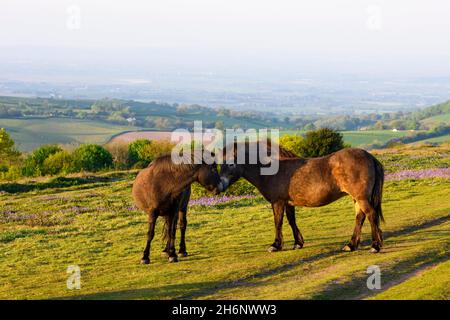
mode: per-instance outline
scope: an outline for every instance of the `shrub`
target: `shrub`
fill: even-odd
[[[165,154],[170,153],[174,145],[169,141],[161,140],[163,141],[152,141],[141,139],[142,140],[137,140],[130,144],[128,148],[129,152],[130,161],[134,168],[144,168],[152,161],[157,157]]]
[[[343,137],[341,133],[332,129],[326,128],[319,129],[307,132],[304,138],[299,135],[284,136],[280,138],[280,146],[302,157],[318,157],[326,155],[349,146],[344,144]]]
[[[44,160],[42,172],[45,175],[54,175],[62,173],[66,174],[73,171],[73,160],[71,155],[66,151],[60,151],[53,154],[48,157],[48,158]]]
[[[142,150],[141,156],[142,156],[141,162],[142,161],[144,161],[147,165],[157,157],[161,156],[162,155],[171,153],[172,149],[175,146],[169,141],[161,140],[163,141],[151,141],[151,143],[145,146]]]
[[[59,147],[54,145],[44,145],[34,150],[32,154],[26,159],[25,164],[22,170],[24,176],[35,176],[42,175],[44,171],[43,166],[44,162],[49,156],[61,151],[63,150]]]
[[[142,151],[144,147],[150,144],[150,141],[146,139],[138,139],[140,140],[136,140],[128,145],[129,160],[131,165],[135,165],[137,163],[141,161],[143,161],[143,156]]]
[[[104,148],[98,145],[92,144],[87,144],[79,147],[74,151],[73,156],[73,165],[74,171],[91,171],[93,172],[112,167],[113,162],[112,155]]]
[[[302,142],[299,147],[299,155],[305,157],[321,157],[339,150],[345,147],[342,134],[332,129],[328,128],[323,128],[316,130],[307,132]]]
[[[4,180],[11,181],[19,179],[21,176],[21,171],[17,166],[11,165],[7,167],[1,167],[0,170],[0,180]]]
[[[131,162],[130,160],[129,147],[126,143],[120,142],[116,142],[106,145],[105,147],[111,154],[112,155],[114,168],[120,170],[128,169],[130,166]]]
[[[279,142],[281,147],[282,147],[298,155],[300,155],[302,150],[303,140],[304,140],[302,136],[298,135],[285,135],[280,138]]]

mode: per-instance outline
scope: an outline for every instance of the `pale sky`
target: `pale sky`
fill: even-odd
[[[0,0],[0,48],[4,57],[12,47],[32,46],[81,49],[94,48],[125,48],[138,50],[143,47],[162,49],[168,52],[190,52],[192,57],[186,58],[186,63],[190,63],[196,59],[204,61],[209,53],[247,57],[257,53],[261,58],[282,55],[288,60],[298,56],[319,56],[328,61],[348,56],[368,62],[375,56],[389,65],[395,62],[414,61],[413,66],[430,64],[430,68],[450,71],[450,2],[446,0],[392,0],[388,1],[374,0],[316,0],[312,1],[282,0],[107,0]],[[114,51],[110,57],[114,59]]]

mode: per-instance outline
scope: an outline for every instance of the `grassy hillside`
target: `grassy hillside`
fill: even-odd
[[[421,120],[421,122],[429,126],[435,126],[440,124],[443,123],[447,125],[450,125],[450,113],[446,113],[448,114],[442,114],[434,116]]]
[[[209,299],[287,299],[450,298],[448,290],[448,264],[450,248],[450,205],[447,201],[450,179],[434,178],[417,180],[411,179],[386,182],[384,194],[384,214],[387,222],[384,226],[385,246],[380,254],[369,254],[370,229],[367,223],[364,228],[362,249],[352,253],[344,253],[339,250],[351,237],[354,219],[352,199],[344,198],[331,205],[319,208],[297,209],[298,224],[307,242],[302,250],[289,250],[294,245],[288,223],[284,224],[285,250],[270,254],[266,250],[273,240],[273,218],[269,204],[259,197],[210,206],[191,205],[188,217],[187,248],[190,255],[176,264],[169,264],[160,254],[163,245],[160,236],[163,221],[159,221],[151,255],[151,265],[140,265],[139,260],[145,242],[146,216],[132,206],[130,188],[135,173],[125,172],[89,178],[56,179],[51,182],[36,182],[26,181],[0,186],[0,201],[0,298],[147,299]],[[404,156],[402,169],[419,168],[436,160],[426,161],[432,148],[417,148],[380,153],[379,157],[386,165],[389,172],[396,172],[394,156]],[[382,272],[382,290],[372,290],[366,288],[367,267],[378,264]],[[66,286],[68,265],[78,265],[81,269],[81,290],[68,290]],[[444,164],[448,156],[448,147],[434,149]],[[411,159],[407,150],[423,156],[421,160]],[[432,286],[425,286],[425,278],[432,282]]]

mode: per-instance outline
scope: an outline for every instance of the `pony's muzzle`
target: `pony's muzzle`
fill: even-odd
[[[224,191],[228,188],[229,184],[229,180],[227,178],[221,177],[220,179],[221,181],[218,186],[218,188],[219,192],[223,192]]]

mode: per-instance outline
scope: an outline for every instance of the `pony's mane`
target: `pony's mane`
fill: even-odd
[[[300,158],[299,156],[292,152],[282,147],[278,144],[274,143],[270,140],[266,140],[268,141],[259,141],[251,142],[247,141],[243,142],[235,142],[226,146],[223,150],[223,154],[225,155],[227,151],[227,150],[231,149],[233,150],[237,150],[239,144],[240,145],[244,145],[244,147],[246,154],[248,154],[250,147],[249,149],[250,144],[257,144],[266,143],[268,152],[270,152],[273,144],[275,146],[278,148],[278,155],[279,159],[296,159]]]
[[[177,174],[181,174],[194,171],[199,168],[200,164],[197,164],[193,161],[189,164],[182,163],[180,164],[173,163],[171,154],[164,154],[154,159],[149,165],[153,167],[157,171],[169,172]],[[194,159],[194,156],[191,157]]]

